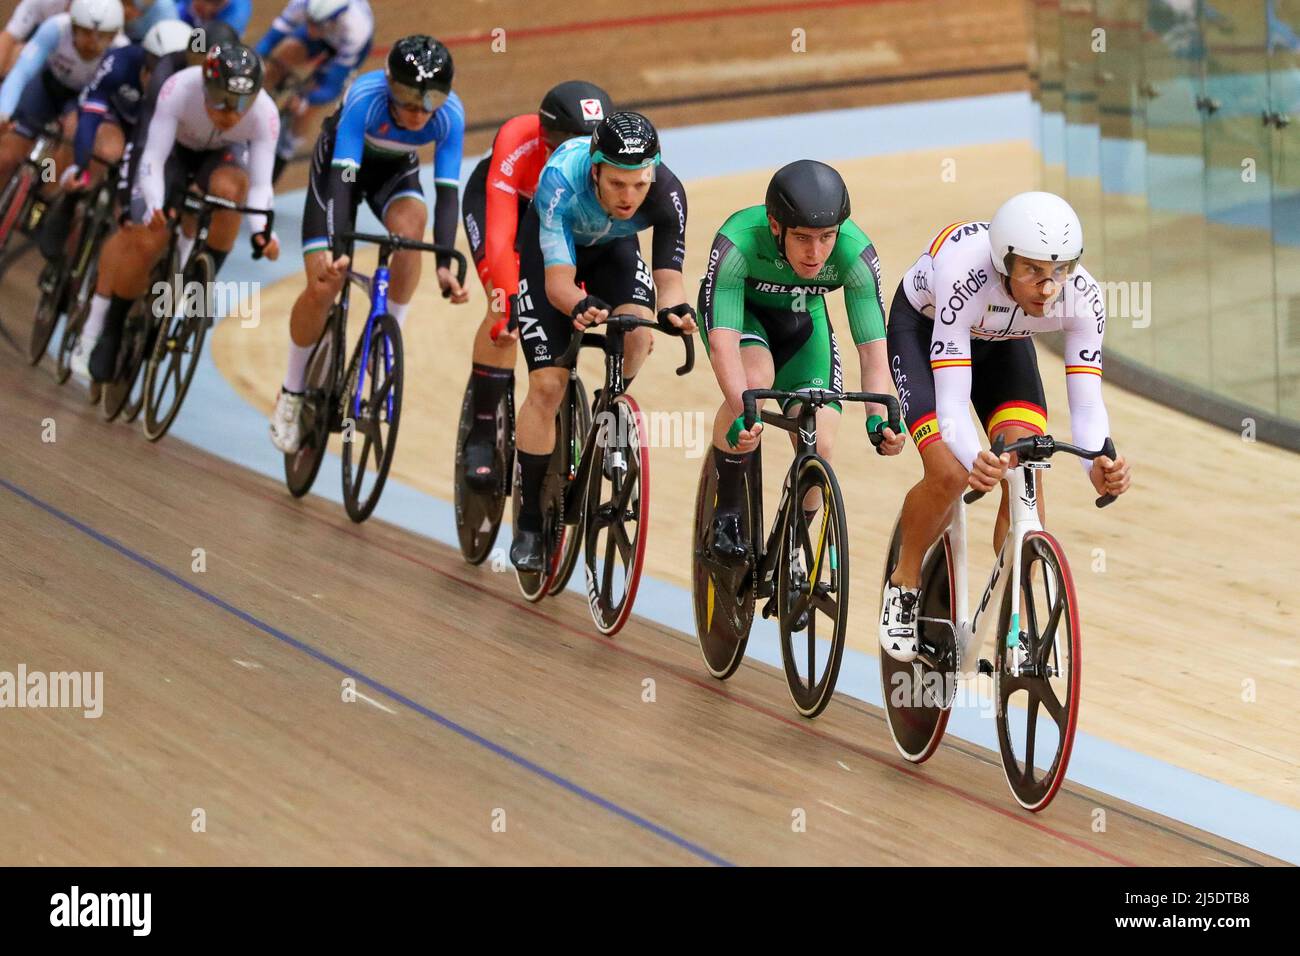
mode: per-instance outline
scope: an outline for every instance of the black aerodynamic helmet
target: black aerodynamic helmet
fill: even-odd
[[[612,102],[608,94],[596,84],[578,80],[570,80],[553,87],[544,97],[538,110],[542,130],[574,136],[591,135],[602,121],[613,112]]]
[[[590,150],[592,164],[606,163],[623,169],[638,169],[659,164],[661,156],[657,132],[649,119],[640,113],[629,111],[621,111],[609,115],[598,124],[592,136]]]
[[[253,49],[241,43],[210,47],[202,68],[207,104],[214,109],[244,112],[250,108],[262,88],[263,68],[261,59]]]
[[[451,91],[454,69],[451,53],[444,44],[430,36],[420,34],[403,37],[394,44],[387,57],[386,73],[391,95],[400,102],[422,105],[426,109],[436,109]]]
[[[766,195],[766,208],[769,215],[784,228],[808,227],[819,228],[838,226],[849,218],[851,210],[848,190],[840,174],[829,165],[813,160],[800,160],[782,167],[771,179]]]

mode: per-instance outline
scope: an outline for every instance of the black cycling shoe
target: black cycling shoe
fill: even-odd
[[[738,565],[745,563],[748,557],[749,551],[740,529],[740,517],[738,512],[723,511],[715,514],[711,526],[710,548],[713,558],[723,564]]]
[[[464,457],[466,483],[476,491],[489,492],[497,488],[499,480],[495,467],[496,451],[494,443],[486,439],[476,439],[471,435],[465,446]]]
[[[510,559],[515,568],[522,572],[541,573],[544,569],[543,538],[541,532],[516,529],[510,552]]]
[[[88,362],[92,380],[99,383],[111,382],[116,377],[118,355],[122,337],[120,332],[115,334],[112,330],[106,328],[94,347]]]

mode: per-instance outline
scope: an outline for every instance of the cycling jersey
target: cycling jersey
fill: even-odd
[[[495,288],[511,295],[518,293],[519,267],[516,245],[521,205],[532,198],[537,188],[539,177],[549,155],[537,113],[529,113],[509,119],[498,129],[486,167],[485,206],[481,225],[483,266],[479,274]]]
[[[204,83],[201,66],[179,70],[165,82],[159,92],[142,139],[139,144],[135,190],[143,202],[146,222],[153,211],[163,208],[166,200],[166,162],[175,145],[200,153],[221,151],[233,146],[248,146],[249,183],[246,205],[256,208],[270,208],[273,198],[271,178],[275,147],[279,134],[279,111],[265,90],[260,91],[253,105],[230,130],[221,130],[211,123],[204,106]],[[256,233],[265,229],[265,216],[250,216],[250,229]]]
[[[932,321],[930,360],[935,392],[935,413],[945,441],[957,459],[969,470],[981,447],[969,415],[972,340],[1015,342],[1042,332],[1064,331],[1068,399],[1074,443],[1090,449],[1099,448],[1109,432],[1108,416],[1101,398],[1102,344],[1106,309],[1097,282],[1079,265],[1065,282],[1065,289],[1042,317],[1028,316],[1007,292],[1006,283],[993,266],[987,222],[955,222],[941,231],[905,275],[901,286],[911,307]],[[1046,422],[1028,421],[1039,431]],[[1007,416],[1025,413],[1009,408]]]
[[[20,41],[27,42],[42,24],[53,17],[68,10],[71,0],[20,0],[5,28],[6,32]]]
[[[603,210],[595,194],[588,138],[575,138],[560,146],[547,161],[540,176],[534,200],[540,223],[538,239],[546,266],[576,264],[576,247],[597,245],[633,235],[653,227],[652,269],[671,269],[681,272],[684,260],[687,211],[685,190],[676,176],[664,165],[655,166],[655,179],[638,211],[629,220],[616,220]]]
[[[74,46],[71,18],[69,14],[63,13],[52,17],[39,27],[30,42],[26,44],[17,62],[0,87],[0,116],[12,116],[27,85],[41,77],[42,71],[61,88],[58,93],[81,91],[91,80],[100,66],[103,56],[84,61]],[[114,46],[124,45],[126,41],[119,33]]]
[[[193,27],[205,27],[214,22],[224,22],[231,26],[242,37],[252,13],[252,0],[229,0],[210,20],[202,20],[191,10],[191,0],[176,0],[177,17]]]
[[[724,224],[714,240],[700,298],[704,306],[704,336],[712,328],[744,329],[747,310],[808,311],[824,307],[824,295],[843,287],[852,336],[857,345],[885,338],[884,304],[879,284],[879,260],[873,244],[862,230],[850,220],[841,225],[835,246],[818,276],[805,280],[797,276],[777,247],[763,204],[735,212]]]
[[[256,46],[256,52],[265,59],[285,37],[292,37],[305,45],[309,58],[324,52],[327,56],[326,63],[314,75],[312,89],[304,95],[309,104],[319,105],[331,102],[341,95],[348,76],[361,66],[370,48],[374,31],[374,19],[368,0],[352,0],[342,13],[319,27],[320,39],[313,39],[308,33],[307,0],[291,0]]]
[[[330,131],[333,141],[327,195],[316,200],[328,213],[319,221],[323,224],[334,221],[338,212],[355,208],[353,192],[367,157],[380,161],[411,157],[421,146],[435,144],[434,184],[454,190],[458,188],[464,130],[464,112],[459,98],[454,92],[418,131],[403,129],[393,121],[389,104],[387,81],[383,69],[361,75],[351,86]],[[337,223],[333,229],[305,238],[303,253],[331,247],[333,236],[348,229]],[[435,224],[435,240],[448,245],[454,239],[454,207],[449,236]],[[387,202],[398,197],[399,193],[387,197]],[[419,194],[409,189],[407,194]]]
[[[106,119],[122,127],[124,135],[129,138],[139,115],[142,97],[141,71],[146,53],[140,45],[130,45],[108,52],[95,76],[81,94],[79,100],[79,116],[74,145],[74,162],[79,169],[86,170],[91,157],[96,133],[102,121]]]
[[[152,5],[135,19],[124,21],[123,32],[130,41],[140,44],[151,28],[162,20],[170,20],[178,18],[175,0],[153,0]]]

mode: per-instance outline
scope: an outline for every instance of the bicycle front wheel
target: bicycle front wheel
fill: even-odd
[[[610,428],[599,428],[591,455],[589,483],[584,502],[584,539],[585,567],[589,604],[595,625],[603,634],[612,635],[621,630],[632,610],[644,562],[649,512],[649,451],[643,443],[644,417],[636,402],[627,394],[617,397],[608,408]]]
[[[796,473],[794,492],[788,499],[777,564],[777,612],[783,660],[791,698],[801,716],[817,717],[831,701],[842,659],[847,632],[849,589],[848,533],[841,492],[831,468],[821,457],[813,455],[803,460]]]
[[[368,518],[378,504],[394,457],[400,419],[404,377],[403,352],[400,328],[392,315],[384,314],[376,318],[371,328],[369,348],[362,371],[363,338],[354,348],[344,391],[345,409],[342,471],[344,504],[349,517],[358,524]]]
[[[1010,789],[1020,805],[1035,813],[1047,807],[1064,781],[1077,725],[1081,674],[1081,638],[1077,600],[1068,564],[1059,542],[1044,530],[1027,534],[1022,545],[1020,578],[1013,586],[1019,588],[1020,604],[1018,615],[1011,615],[1012,581],[1004,591],[994,667],[997,690],[997,729],[1004,769]]]
[[[34,316],[27,357],[30,365],[36,366],[45,355],[58,323],[60,307],[62,303],[66,276],[61,262],[47,262],[38,281],[40,293]]]
[[[143,430],[149,441],[157,441],[165,435],[176,419],[198,365],[207,331],[213,321],[210,311],[209,291],[214,274],[214,263],[206,251],[193,257],[185,275],[182,293],[182,306],[177,317],[170,313],[164,317],[147,365],[144,389],[144,411]]]

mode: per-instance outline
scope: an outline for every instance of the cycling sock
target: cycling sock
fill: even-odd
[[[521,496],[521,508],[517,523],[520,530],[538,532],[542,531],[541,492],[552,453],[532,454],[518,451],[517,455],[520,466]]]
[[[105,332],[120,338],[125,322],[126,317],[133,304],[133,300],[113,295],[108,306],[105,321]]]
[[[228,256],[229,252],[209,248],[208,253],[212,257],[213,265],[213,278],[216,278]]]
[[[388,304],[388,311],[397,322],[400,330],[405,331],[404,326],[410,303],[398,303],[390,300]]]
[[[290,339],[288,364],[283,383],[284,390],[300,394],[305,390],[306,376],[306,370],[314,345],[304,346],[297,345]]]
[[[81,332],[81,340],[88,344],[93,344],[102,334],[111,300],[109,296],[104,296],[97,293],[92,297],[88,315]]]
[[[752,452],[743,455],[730,451],[725,451],[714,447],[713,451],[714,463],[717,472],[716,511],[739,511],[744,501],[745,477]]]
[[[473,367],[471,382],[471,401],[473,417],[470,434],[473,439],[488,439],[494,435],[496,426],[496,412],[502,398],[513,386],[514,373],[512,369],[506,369],[475,363]]]

